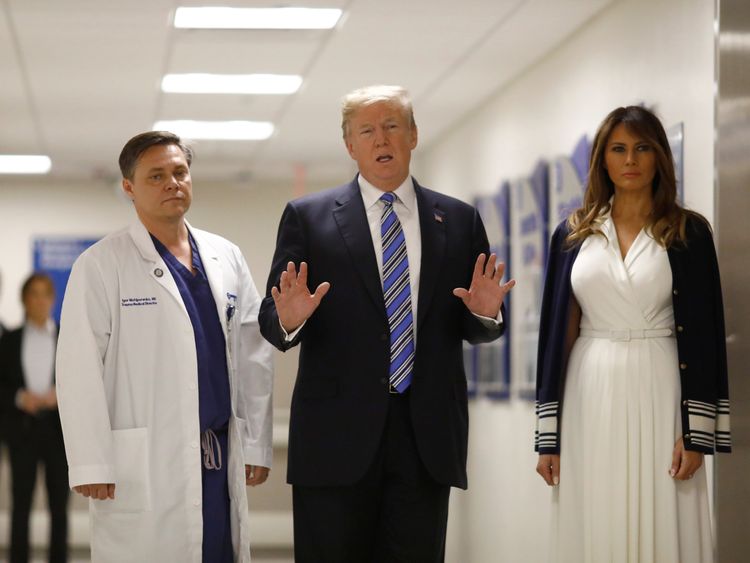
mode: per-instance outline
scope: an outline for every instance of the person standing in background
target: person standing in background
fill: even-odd
[[[1,338],[6,329],[4,324],[3,323],[1,319],[0,322],[0,338]],[[1,294],[2,286],[2,276],[0,273],[0,292]]]
[[[138,218],[127,228],[114,232],[86,250],[73,265],[63,304],[57,362],[57,387],[72,489],[90,499],[93,561],[119,562],[230,563],[250,561],[249,518],[246,487],[266,482],[272,458],[272,349],[259,334],[257,315],[261,300],[240,249],[222,237],[194,228],[184,219],[192,203],[191,149],[171,132],[151,131],[135,136],[124,145],[119,158],[124,194],[132,201]]]
[[[705,218],[678,205],[672,154],[662,124],[654,114],[643,107],[631,106],[614,109],[603,121],[594,140],[583,205],[557,227],[551,242],[541,315],[537,381],[537,471],[553,489],[550,561],[565,563],[710,563],[714,559],[704,455],[731,451],[726,348],[720,276],[710,227]]]
[[[55,302],[55,290],[52,280],[44,273],[34,273],[23,283],[21,295],[25,316],[23,327],[6,332],[0,339],[0,401],[2,405],[2,426],[7,438],[11,468],[12,503],[10,557],[10,563],[28,563],[30,554],[29,537],[29,522],[38,465],[43,464],[49,510],[51,518],[49,549],[49,561],[55,563],[67,562],[68,510],[69,489],[67,476],[68,470],[56,397],[54,365],[58,329],[50,315]]]
[[[2,456],[3,450],[5,446],[7,437],[6,436],[5,426],[2,423],[4,416],[4,410],[1,400],[0,403],[0,467],[2,467]],[[0,339],[6,330],[4,325],[0,319]],[[2,288],[2,276],[0,273],[0,295]],[[0,378],[3,376],[0,372]]]
[[[276,249],[260,314],[261,333],[282,352],[300,343],[299,369],[291,403],[288,478],[293,487],[295,559],[297,563],[438,562],[444,559],[450,486],[467,488],[466,464],[468,433],[467,383],[463,365],[463,341],[487,342],[502,336],[502,302],[515,282],[502,283],[504,268],[489,251],[485,230],[478,212],[468,204],[420,186],[410,175],[410,157],[417,144],[417,129],[408,92],[398,86],[371,86],[348,93],[342,107],[342,129],[345,146],[360,170],[351,183],[288,203],[281,219]]]

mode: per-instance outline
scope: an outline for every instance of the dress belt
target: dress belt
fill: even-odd
[[[582,336],[597,338],[605,338],[614,341],[629,341],[635,339],[641,339],[665,337],[673,336],[674,332],[671,328],[651,329],[613,329],[602,330],[585,328],[581,328],[579,334]]]

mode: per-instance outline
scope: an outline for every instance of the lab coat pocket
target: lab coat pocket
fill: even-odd
[[[101,513],[128,512],[143,512],[151,509],[151,497],[149,473],[148,434],[147,428],[113,430],[113,441],[116,477],[115,500],[95,500],[91,501],[94,511]]]

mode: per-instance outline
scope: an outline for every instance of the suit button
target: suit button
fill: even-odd
[[[687,364],[685,363],[680,363],[680,366],[679,366],[681,370],[683,370],[687,369]]]
[[[677,289],[673,289],[673,293],[674,295],[678,295],[678,293],[679,293]]]
[[[683,400],[682,403],[683,406],[687,406],[688,405],[688,401],[687,400]]]
[[[381,341],[385,341],[389,338],[387,334],[381,334],[380,339]]]
[[[678,332],[683,332],[684,328],[682,325],[679,325],[676,327]]]

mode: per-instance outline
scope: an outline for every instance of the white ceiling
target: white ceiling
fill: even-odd
[[[178,30],[170,26],[175,7],[182,5],[211,5],[210,1],[178,0],[0,0],[0,154],[48,154],[53,160],[52,178],[113,181],[119,178],[116,161],[123,143],[133,135],[149,129],[157,119],[232,119],[271,120],[277,131],[269,141],[202,141],[195,144],[197,152],[193,175],[196,180],[237,181],[251,186],[264,181],[292,182],[296,170],[313,183],[338,182],[353,169],[340,139],[339,99],[351,89],[373,83],[402,84],[412,93],[422,150],[514,77],[555,48],[612,0],[299,0],[284,5],[343,8],[345,15],[333,31]],[[301,90],[292,96],[206,95],[164,94],[159,89],[161,78],[167,72],[268,73],[301,74],[304,80]],[[215,6],[278,6],[273,0],[216,0]]]

